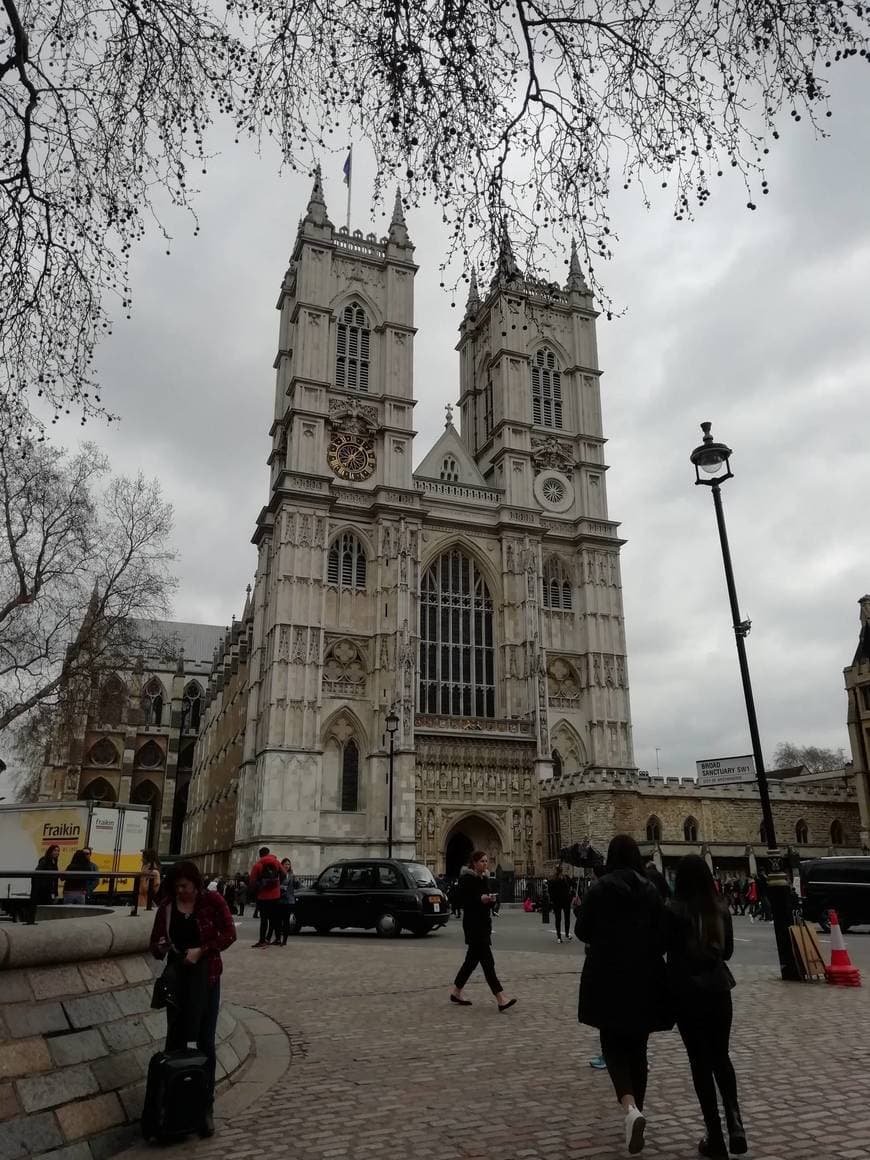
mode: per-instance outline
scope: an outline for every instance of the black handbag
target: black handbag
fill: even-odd
[[[177,1008],[179,1004],[178,989],[179,991],[178,968],[175,963],[170,961],[166,965],[162,973],[155,981],[152,996],[151,1005],[152,1009]]]

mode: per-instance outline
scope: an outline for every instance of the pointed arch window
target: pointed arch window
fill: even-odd
[[[359,302],[354,301],[345,307],[340,316],[337,327],[336,368],[336,385],[345,389],[367,392],[369,383],[370,336],[370,325],[365,310]]]
[[[116,766],[119,762],[119,753],[113,742],[108,737],[102,737],[92,747],[88,756],[88,760],[89,764],[101,766]]]
[[[153,740],[149,740],[136,752],[134,763],[134,768],[143,769],[162,769],[164,765],[165,761],[164,753],[161,747]]]
[[[801,819],[796,823],[795,830],[795,840],[798,845],[807,845],[809,841],[807,824],[805,820]]]
[[[836,819],[831,823],[830,830],[831,846],[844,846],[844,833],[842,823]]]
[[[484,579],[475,561],[459,549],[452,549],[439,556],[425,573],[421,586],[419,703],[421,712],[455,716],[495,717],[495,659],[492,600]]]
[[[440,480],[447,482],[458,482],[459,478],[459,470],[457,460],[451,455],[447,455],[443,460],[440,473]]]
[[[560,778],[563,773],[563,764],[561,756],[558,750],[554,749],[551,756],[552,756],[553,778]]]
[[[548,559],[544,566],[543,579],[543,605],[546,609],[569,611],[573,606],[573,596],[572,585],[567,570],[562,562],[555,557]]]
[[[90,782],[81,795],[84,800],[111,802],[115,802],[117,798],[116,791],[108,781],[101,777],[99,777]]]
[[[160,726],[162,721],[165,692],[161,683],[157,678],[152,677],[145,685],[142,696],[142,709],[144,717],[144,724],[151,726]]]
[[[687,842],[696,843],[698,840],[699,827],[696,819],[690,816],[685,821],[683,826],[684,840]]]
[[[356,812],[359,808],[359,749],[355,740],[351,738],[345,744],[342,751],[341,764],[341,810],[345,812]]]
[[[490,376],[488,375],[484,386],[483,395],[483,423],[484,435],[488,436],[492,431],[494,424],[493,399],[493,384]]]
[[[126,701],[127,691],[123,681],[114,673],[107,676],[102,685],[100,691],[99,710],[98,714],[100,724],[107,725],[116,725],[122,722]]]
[[[646,839],[651,842],[660,843],[662,836],[662,828],[660,820],[655,816],[651,816],[646,823]]]
[[[562,428],[562,408],[561,375],[559,363],[554,353],[550,348],[544,347],[537,351],[532,361],[531,372],[532,406],[532,418],[535,425],[553,428]]]
[[[351,532],[344,532],[331,546],[328,553],[327,572],[327,581],[330,585],[357,590],[365,590],[367,563],[365,549],[357,536]]]
[[[183,691],[182,712],[183,728],[193,730],[198,730],[200,724],[202,707],[203,691],[198,682],[190,681]]]

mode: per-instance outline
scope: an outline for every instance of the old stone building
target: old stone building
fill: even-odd
[[[861,814],[861,827],[862,845],[870,850],[870,594],[860,598],[860,629],[858,645],[851,665],[844,670],[845,683],[848,701],[847,720],[852,759],[852,766]]]
[[[588,838],[596,848],[604,849],[614,833],[630,833],[660,865],[673,866],[686,852],[704,853],[719,871],[755,871],[757,858],[763,858],[767,847],[758,790],[755,784],[702,787],[692,778],[657,777],[642,773],[604,771],[569,775],[542,787],[542,808],[547,839],[546,856],[551,863],[557,858],[560,847]],[[862,845],[855,787],[847,769],[823,774],[799,773],[784,778],[783,771],[771,771],[770,788],[777,842],[782,849],[791,848],[801,858],[861,852]]]
[[[532,873],[544,864],[538,786],[555,774],[623,775],[634,768],[617,528],[608,513],[594,307],[574,252],[565,287],[523,276],[505,236],[493,282],[481,291],[473,281],[459,336],[459,431],[450,412],[442,435],[414,472],[414,252],[398,197],[386,238],[333,227],[318,177],[281,286],[275,397],[270,431],[269,496],[253,535],[259,556],[251,602],[244,739],[226,733],[226,714],[242,693],[241,653],[236,682],[218,664],[196,766],[184,846],[224,868],[247,865],[262,841],[291,856],[300,872],[312,872],[333,858],[386,852],[389,776],[387,713],[398,713],[393,791],[396,852],[454,871],[473,846],[482,846],[501,866]],[[227,786],[236,777],[237,815],[233,847],[214,810],[226,812]],[[241,747],[241,761],[214,759]]]
[[[88,691],[82,711],[71,720],[62,713],[40,779],[40,800],[94,800],[151,806],[150,842],[161,854],[180,853],[194,754],[215,649],[227,630],[223,627],[175,622],[133,621],[142,645],[134,655],[116,658],[116,666],[104,672],[97,686]]]

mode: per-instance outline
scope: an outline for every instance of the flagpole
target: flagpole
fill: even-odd
[[[346,224],[348,233],[350,233],[351,225],[351,196],[352,174],[353,167],[352,164],[352,143],[349,147],[348,158],[347,189],[347,215]]]

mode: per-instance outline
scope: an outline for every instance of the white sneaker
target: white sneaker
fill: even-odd
[[[635,1106],[630,1106],[625,1118],[625,1127],[626,1143],[629,1154],[634,1155],[639,1153],[643,1150],[646,1121],[642,1112]]]
[[[561,936],[559,935],[557,935],[557,940],[561,945],[562,941],[563,941]]]

